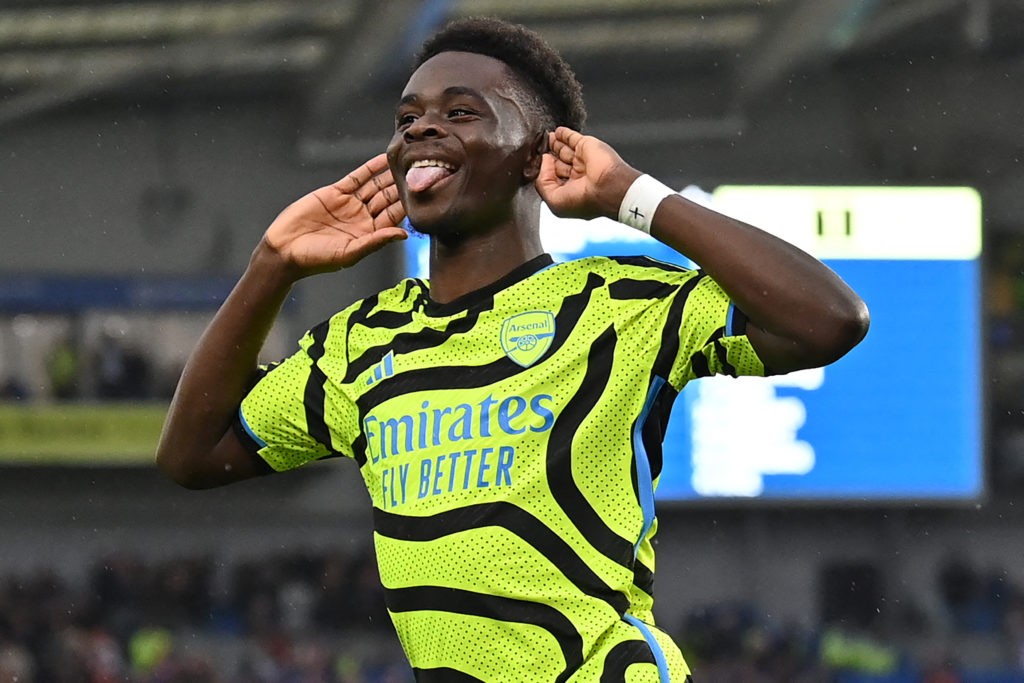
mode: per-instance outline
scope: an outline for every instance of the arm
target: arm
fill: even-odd
[[[406,238],[406,232],[396,225],[405,217],[384,155],[379,155],[334,184],[315,190],[286,208],[269,227],[253,253],[247,269],[208,326],[186,364],[166,418],[156,457],[158,468],[181,485],[191,488],[210,488],[266,473],[230,427],[257,367],[258,354],[293,284],[304,276],[350,266],[390,242]]]
[[[724,289],[749,319],[747,335],[766,367],[775,374],[832,363],[853,348],[865,336],[870,319],[864,302],[828,267],[796,247],[763,231],[674,195],[661,202],[654,214],[651,235],[698,263]],[[627,190],[641,173],[624,162],[612,148],[596,138],[561,127],[551,134],[551,152],[546,155],[536,185],[543,199],[557,215],[587,218],[602,216],[617,218],[619,206]]]

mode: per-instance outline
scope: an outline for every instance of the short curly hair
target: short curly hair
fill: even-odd
[[[573,70],[557,51],[535,32],[521,25],[493,18],[474,17],[454,20],[425,41],[415,59],[414,69],[439,53],[457,51],[485,55],[503,62],[517,76],[530,99],[531,108],[540,114],[542,126],[550,130],[557,126],[565,126],[581,131],[586,121],[586,110],[582,95],[582,88]]]

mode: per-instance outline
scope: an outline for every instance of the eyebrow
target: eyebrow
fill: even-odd
[[[469,96],[480,100],[484,99],[480,92],[472,88],[464,86],[450,86],[443,91],[443,95],[448,97],[452,96],[463,95]],[[411,104],[419,100],[419,96],[415,93],[410,93],[401,98],[399,105]]]

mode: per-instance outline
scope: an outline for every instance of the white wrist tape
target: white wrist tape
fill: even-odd
[[[638,177],[627,190],[619,207],[618,218],[620,222],[649,234],[655,212],[660,203],[667,197],[678,193],[651,176],[645,174]]]

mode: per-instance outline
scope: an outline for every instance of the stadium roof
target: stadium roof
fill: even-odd
[[[807,65],[907,51],[953,53],[970,57],[993,52],[1024,51],[1024,3],[1017,0],[545,0],[228,0],[217,2],[154,0],[137,2],[90,0],[7,1],[0,8],[0,124],[97,94],[147,90],[156,87],[223,88],[304,84],[309,106],[326,111],[360,90],[368,79],[403,70],[416,43],[449,16],[496,15],[523,22],[542,33],[584,73],[641,59],[683,74],[711,66],[727,76],[734,100],[756,98],[776,81]]]

